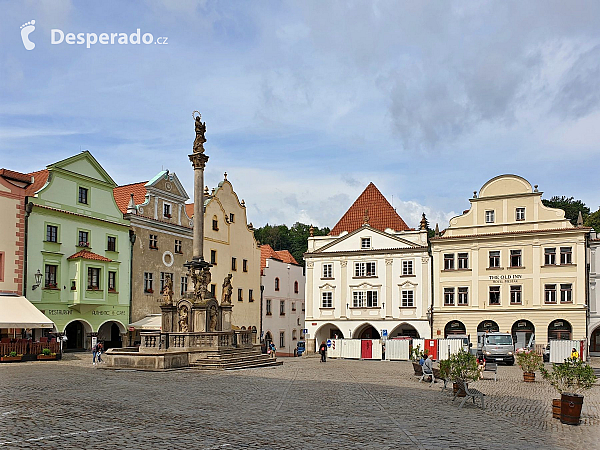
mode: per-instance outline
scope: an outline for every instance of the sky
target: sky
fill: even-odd
[[[254,225],[303,223],[332,227],[371,181],[378,187],[410,227],[418,227],[421,212],[443,229],[451,218],[469,207],[468,199],[495,175],[515,173],[538,185],[544,196],[565,195],[581,199],[594,211],[600,206],[598,175],[600,155],[600,2],[558,1],[435,2],[367,1],[102,1],[0,1],[0,167],[28,173],[88,149],[119,185],[148,180],[164,168],[176,173],[190,196],[193,191],[193,172],[188,157],[195,137],[192,111],[199,110],[207,128],[205,185],[215,187],[226,172],[240,198],[246,201],[248,218]],[[117,33],[113,44],[91,43],[103,33]],[[135,44],[137,30],[152,44]],[[117,43],[122,32],[128,35],[127,45]],[[76,44],[77,33],[83,33],[83,44]],[[68,33],[76,34],[72,44],[67,43]]]

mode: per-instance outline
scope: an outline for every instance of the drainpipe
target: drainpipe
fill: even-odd
[[[28,260],[27,256],[28,240],[28,220],[33,208],[33,203],[28,203],[28,197],[25,197],[25,202],[24,235],[24,252],[23,259],[24,257],[23,270],[23,290],[22,295],[26,298],[27,282],[27,267]]]
[[[134,231],[130,229],[129,231],[130,249],[130,276],[129,299],[129,322],[127,323],[132,323],[132,298],[133,276],[133,258],[134,244],[136,240],[136,236]],[[132,345],[131,335],[128,329],[129,339],[129,346],[133,346]]]
[[[261,278],[260,295],[260,312],[259,331],[260,335],[259,340],[261,343],[263,339],[263,299],[264,285],[262,285],[262,280]]]

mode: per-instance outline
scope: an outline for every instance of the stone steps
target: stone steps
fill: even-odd
[[[257,367],[267,367],[271,366],[282,365],[283,363],[275,358],[272,358],[268,355],[253,351],[249,352],[230,352],[232,351],[221,354],[217,354],[211,355],[207,358],[196,361],[190,364],[190,368],[201,370],[233,370]]]

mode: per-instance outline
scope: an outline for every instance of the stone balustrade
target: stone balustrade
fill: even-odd
[[[140,348],[146,350],[169,350],[174,351],[186,349],[211,349],[234,348],[252,348],[253,344],[253,338],[251,330],[234,330],[230,331],[201,332],[181,333],[141,332],[141,344]]]

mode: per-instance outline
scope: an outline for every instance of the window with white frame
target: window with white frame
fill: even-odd
[[[404,276],[413,275],[413,261],[411,260],[403,260],[402,263],[402,275]]]
[[[489,267],[492,268],[499,268],[500,266],[500,251],[489,251]]]
[[[171,212],[171,205],[167,203],[163,203],[163,212],[164,217],[169,218],[171,218],[172,217]]]
[[[270,299],[266,299],[266,315],[272,315],[272,300]]]
[[[90,290],[99,290],[100,286],[100,268],[96,268],[90,267],[88,269],[88,285],[87,289]]]
[[[455,288],[451,287],[449,288],[444,288],[444,305],[447,306],[453,306],[455,303],[454,297],[455,295]]]
[[[401,300],[402,307],[414,307],[414,291],[412,290],[402,290],[402,302]]]
[[[280,335],[279,346],[281,348],[285,347],[285,333],[284,331],[280,331]]]
[[[560,264],[563,265],[568,264],[572,264],[572,247],[560,247]]]
[[[468,269],[468,253],[458,253],[457,257],[458,269]]]
[[[361,249],[370,249],[371,247],[371,238],[369,237],[364,237],[366,238],[361,238]]]
[[[572,284],[561,284],[560,287],[561,292],[560,295],[560,299],[561,303],[572,303]]]
[[[493,210],[486,210],[485,213],[485,222],[488,223],[494,223],[495,221],[495,211]]]
[[[544,264],[547,265],[555,265],[556,263],[556,248],[545,248],[544,251]]]
[[[458,287],[458,305],[462,305],[463,306],[468,305],[468,287]]]
[[[332,278],[332,264],[323,264],[323,269],[322,278]]]
[[[372,277],[376,276],[376,262],[355,262],[355,277]]]
[[[490,286],[489,289],[489,304],[492,305],[500,305],[500,286]]]
[[[516,250],[510,250],[510,267],[521,267],[522,265],[522,250],[518,250],[514,249]]]
[[[365,308],[378,307],[378,292],[375,290],[368,290],[364,291],[353,291],[353,307],[358,308]]]
[[[545,303],[551,304],[555,304],[557,303],[557,299],[556,284],[545,284]]]
[[[331,308],[333,307],[332,302],[332,292],[322,292],[322,308]]]
[[[285,300],[280,300],[280,315],[285,315]]]
[[[454,254],[444,254],[444,270],[453,270],[454,268]]]
[[[516,210],[516,221],[525,221],[525,208],[523,207],[517,207]]]
[[[187,292],[188,286],[188,277],[186,276],[182,276],[181,279],[181,285],[180,294],[183,295]]]
[[[522,286],[518,285],[514,285],[510,286],[510,303],[514,305],[518,305],[522,304]]]
[[[175,239],[174,252],[178,254],[182,254],[182,240]]]
[[[144,273],[144,292],[149,293],[153,293],[153,273],[145,272]]]

